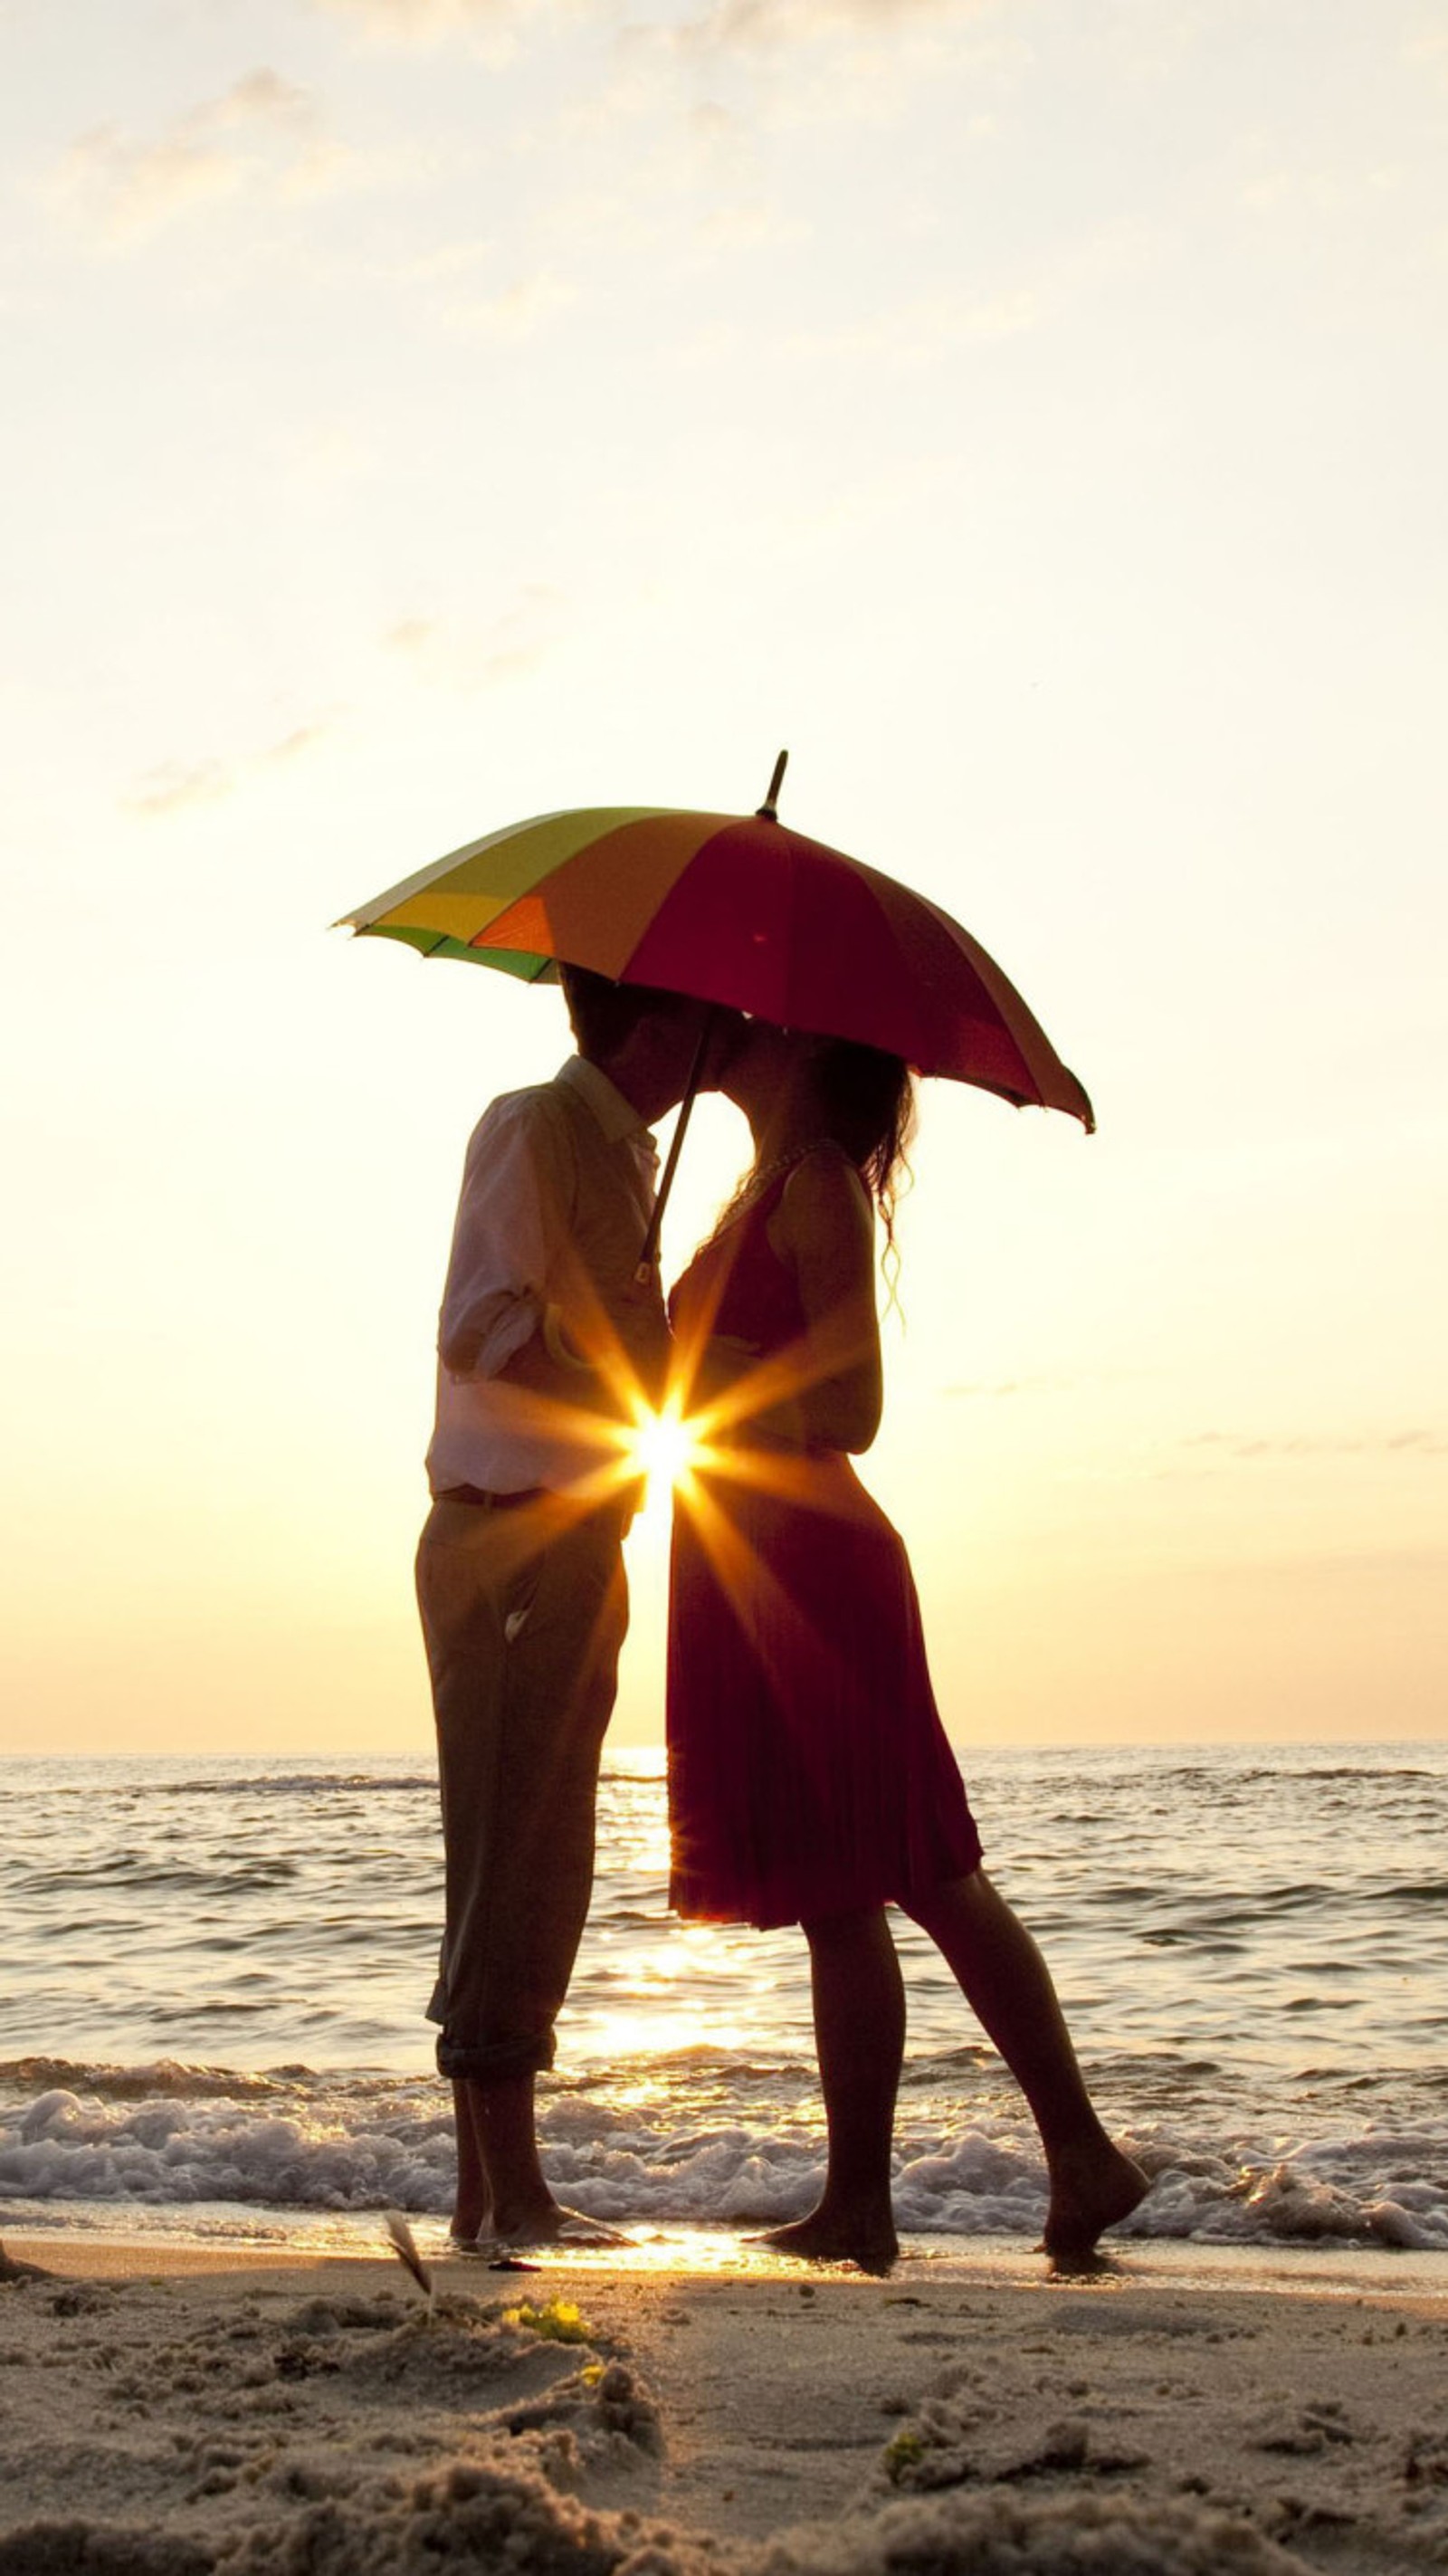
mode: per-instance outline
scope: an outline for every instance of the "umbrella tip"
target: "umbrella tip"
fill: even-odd
[[[777,820],[777,803],[789,757],[788,750],[781,750],[775,763],[765,801],[756,811],[756,819]]]

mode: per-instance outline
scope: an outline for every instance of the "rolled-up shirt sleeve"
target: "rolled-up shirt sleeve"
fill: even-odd
[[[460,1378],[495,1377],[541,1326],[552,1275],[570,1228],[573,1175],[565,1138],[534,1093],[501,1099],[487,1111],[470,1139],[439,1320],[438,1353],[445,1372]]]

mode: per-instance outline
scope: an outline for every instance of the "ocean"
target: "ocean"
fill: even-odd
[[[425,1762],[159,1759],[0,1762],[0,2233],[65,2228],[263,2247],[355,2248],[375,2241],[381,2207],[411,2212],[423,2243],[442,2241],[451,2188],[451,2112],[423,2017],[436,1947],[441,1865],[435,1782]],[[968,1752],[963,1759],[991,1870],[1045,1948],[1102,2114],[1155,2175],[1153,2192],[1123,2234],[1204,2245],[1448,2248],[1448,1743]],[[739,2233],[809,2206],[824,2164],[802,1936],[679,1926],[669,1914],[662,1754],[617,1752],[606,1761],[593,1911],[540,2115],[546,2166],[562,2198],[628,2229],[653,2252],[736,2246]],[[896,2209],[903,2236],[922,2250],[1036,2232],[1044,2209],[1044,2173],[1025,2109],[929,1944],[899,1921],[911,2021],[897,2128]]]

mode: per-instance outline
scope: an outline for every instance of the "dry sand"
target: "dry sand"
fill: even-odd
[[[262,2260],[59,2236],[9,2241],[0,2297],[0,2576],[344,2576],[472,2567],[543,2576],[1029,2576],[1191,2576],[1448,2568],[1448,2299],[1443,2266],[1413,2258],[1280,2257],[1271,2271],[1143,2244],[1090,2281],[1051,2281],[1040,2258],[1002,2248],[950,2263],[907,2262],[885,2283],[838,2275],[705,2278],[559,2266],[511,2275],[453,2260],[440,2266],[434,2315],[394,2259]]]

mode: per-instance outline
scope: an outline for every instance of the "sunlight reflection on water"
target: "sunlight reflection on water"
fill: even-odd
[[[1369,2066],[1397,2068],[1433,2088],[1444,2063],[1441,1848],[1448,1807],[1448,1749],[1412,1745],[972,1754],[966,1765],[992,1872],[1044,1942],[1085,2057],[1152,2095],[1174,2078],[1198,2089],[1349,2085]],[[431,2051],[422,2016],[435,1948],[441,1875],[435,1782],[426,1766],[162,1762],[0,1764],[0,1936],[11,1985],[0,2059],[30,2054],[141,2064],[156,2057],[424,2073]],[[675,1924],[669,1913],[662,1755],[611,1753],[602,1784],[595,1902],[560,2038],[560,2069],[572,2078],[684,2085],[687,2054],[707,2042],[734,2069],[810,2065],[808,1959],[800,1933]],[[897,1924],[909,1992],[911,2069],[988,2064],[950,1978],[917,1929]]]

